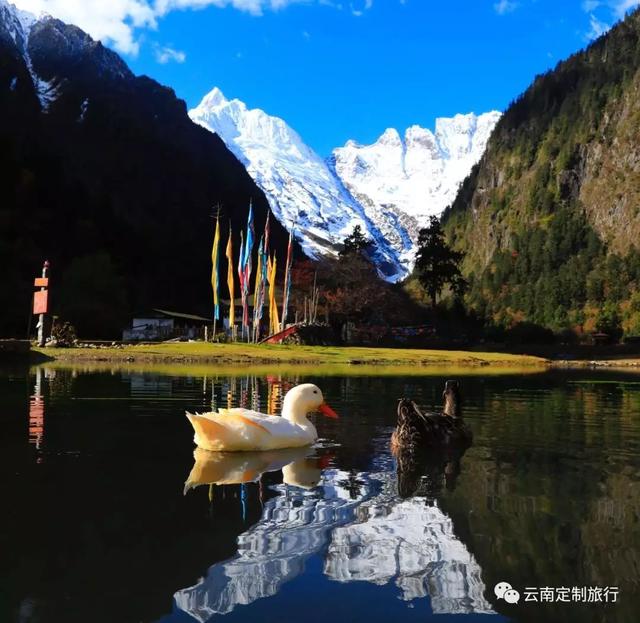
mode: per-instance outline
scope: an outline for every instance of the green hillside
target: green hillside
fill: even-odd
[[[640,131],[640,11],[635,11],[585,50],[562,62],[552,71],[537,77],[529,89],[511,104],[496,128],[483,158],[464,183],[455,202],[444,214],[443,222],[451,243],[466,254],[464,271],[470,282],[468,301],[472,307],[501,326],[509,326],[519,321],[533,322],[557,330],[572,328],[578,331],[600,329],[613,333],[640,334]]]

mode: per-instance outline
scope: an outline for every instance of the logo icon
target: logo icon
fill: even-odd
[[[496,584],[494,588],[494,593],[498,599],[503,599],[508,603],[513,604],[517,604],[520,598],[520,594],[517,590],[513,589],[511,585],[507,582],[502,581]]]

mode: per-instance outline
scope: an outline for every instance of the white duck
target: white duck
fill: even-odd
[[[243,408],[221,409],[217,412],[198,414],[186,414],[195,431],[194,442],[201,448],[213,451],[258,451],[306,446],[315,442],[318,437],[316,429],[307,418],[308,413],[316,410],[331,418],[339,417],[325,402],[321,390],[314,384],[301,384],[291,389],[284,398],[281,417],[268,415]]]

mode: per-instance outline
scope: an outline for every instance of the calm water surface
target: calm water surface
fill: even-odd
[[[640,619],[640,377],[622,373],[547,373],[524,376],[460,376],[466,416],[476,438],[463,456],[429,457],[418,466],[398,469],[387,444],[395,423],[396,398],[407,396],[428,407],[438,407],[445,376],[406,377],[174,376],[125,371],[86,371],[43,367],[0,371],[0,620],[26,623],[252,621],[466,621],[605,621],[637,623]],[[315,417],[321,440],[313,449],[228,457],[195,451],[184,411],[240,405],[278,414],[283,393],[295,383],[316,381],[341,417],[338,421]],[[493,588],[504,580],[522,595],[517,605],[496,598]],[[525,591],[539,597],[551,595],[555,602],[524,602]],[[579,603],[575,599],[603,599],[607,586],[609,603]],[[555,601],[568,593],[569,602]]]

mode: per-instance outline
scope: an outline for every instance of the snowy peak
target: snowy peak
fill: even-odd
[[[67,24],[44,13],[37,16],[19,9],[5,0],[0,0],[0,40],[10,48],[15,59],[20,59],[28,73],[42,112],[47,113],[54,102],[60,97],[65,80],[73,80],[78,78],[89,81],[97,78],[102,82],[108,78],[118,80],[122,78],[130,78],[134,76],[119,56],[93,39],[78,27]],[[19,80],[19,76],[14,76],[11,83],[15,87]]]
[[[407,273],[397,248],[378,224],[370,219],[361,205],[349,194],[328,164],[303,142],[302,138],[281,118],[269,115],[260,109],[250,109],[242,102],[236,99],[228,100],[219,88],[214,88],[189,115],[193,121],[219,135],[228,147],[245,166],[254,180],[266,195],[275,217],[287,228],[295,226],[300,243],[310,257],[336,253],[345,237],[351,233],[355,225],[359,225],[376,246],[376,261],[380,271],[387,279],[398,279]],[[390,139],[402,144],[396,132]]]
[[[395,129],[387,129],[377,141],[370,145],[362,145],[349,140],[344,147],[334,150],[332,160],[336,173],[348,190],[371,210],[392,211],[406,222],[414,241],[419,227],[424,225],[430,215],[439,214],[453,201],[461,183],[484,152],[488,139],[500,116],[499,112],[494,111],[480,115],[471,114],[458,114],[451,118],[438,118],[435,123],[435,132],[416,125],[410,127],[405,131],[403,140]]]
[[[372,145],[362,145],[352,140],[336,150],[328,161],[322,160],[285,121],[258,109],[250,109],[240,100],[226,98],[219,88],[214,88],[190,114],[192,120],[220,136],[265,193],[275,216],[287,227],[296,224],[302,246],[311,257],[336,251],[344,238],[359,224],[378,249],[376,260],[382,274],[393,280],[403,277],[412,267],[418,231],[426,222],[429,215],[441,213],[453,200],[461,183],[481,156],[500,113],[470,114],[437,119],[434,132],[414,124],[401,135],[396,128],[388,128]]]
[[[299,135],[280,118],[269,115],[260,109],[248,109],[245,103],[237,99],[228,100],[217,86],[204,97],[200,104],[189,113],[192,120],[206,128],[215,132],[227,143],[229,148],[244,162],[243,154],[248,150],[265,149],[270,148],[277,152],[279,158],[300,162],[310,159],[320,160],[303,142]]]
[[[376,143],[376,145],[382,146],[397,147],[402,147],[402,141],[398,132],[395,128],[389,128],[382,134]]]
[[[0,0],[0,37],[3,35],[8,35],[9,39],[17,46],[20,52],[24,54],[27,47],[27,43],[30,31],[33,25],[38,19],[35,15],[19,9],[5,0]]]
[[[444,154],[451,159],[459,159],[478,151],[483,152],[490,134],[500,117],[500,113],[494,111],[477,116],[473,113],[465,115],[459,113],[452,118],[437,118],[435,124],[435,133],[436,139]]]
[[[208,94],[204,96],[198,108],[207,109],[218,107],[229,103],[228,102],[221,90],[217,87],[214,87]]]

